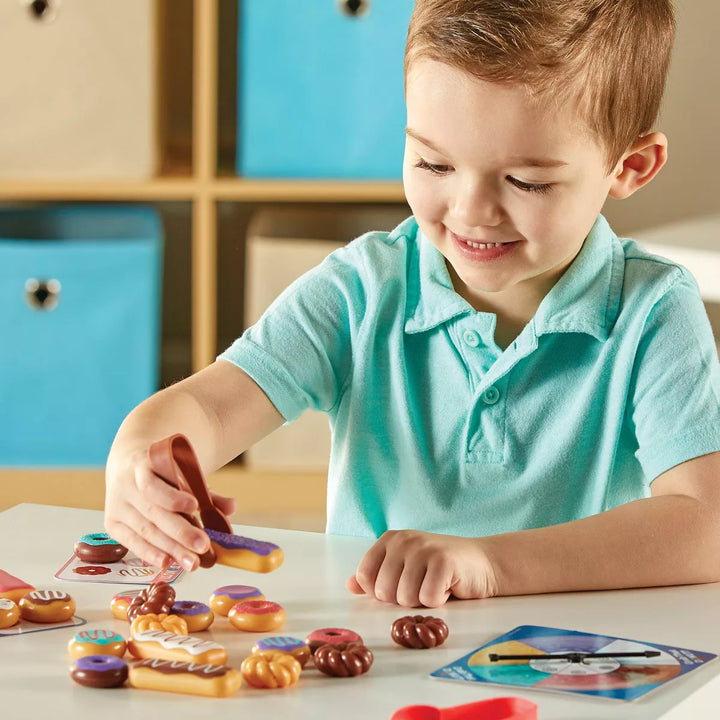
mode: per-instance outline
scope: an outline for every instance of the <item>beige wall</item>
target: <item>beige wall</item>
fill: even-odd
[[[618,233],[627,234],[635,230],[685,218],[694,215],[720,212],[720,43],[716,32],[720,24],[720,2],[716,0],[675,0],[678,28],[670,75],[658,129],[666,133],[669,140],[669,161],[659,176],[646,188],[627,200],[621,201],[609,200],[604,211]]]

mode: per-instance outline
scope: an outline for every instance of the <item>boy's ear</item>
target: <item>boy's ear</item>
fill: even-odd
[[[652,180],[667,161],[667,138],[663,133],[653,132],[649,134],[638,137],[629,150],[625,153],[613,172],[614,180],[609,193],[611,197],[618,199],[625,199]]]

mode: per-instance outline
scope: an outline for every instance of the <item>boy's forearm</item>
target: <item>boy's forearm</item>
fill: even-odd
[[[497,595],[515,595],[557,592],[702,583],[720,581],[720,524],[714,515],[696,499],[681,495],[665,495],[635,501],[606,512],[580,520],[550,527],[504,534],[480,539],[483,549],[489,556],[495,572]]]
[[[109,461],[115,456],[124,456],[137,450],[145,450],[150,443],[157,441],[176,433],[182,433],[189,438],[205,474],[215,470],[218,463],[216,459],[216,441],[213,426],[201,404],[191,394],[173,386],[153,395],[138,406],[126,417],[118,431],[111,449]]]

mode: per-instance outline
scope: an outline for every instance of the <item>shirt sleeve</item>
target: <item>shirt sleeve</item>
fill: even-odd
[[[638,348],[629,400],[638,443],[637,457],[649,481],[682,462],[720,450],[720,362],[711,327],[695,281],[685,269],[679,269],[678,274],[650,311]]]
[[[352,363],[352,339],[354,328],[362,317],[362,285],[352,265],[342,261],[344,249],[332,254],[318,266],[302,276],[288,287],[274,302],[255,325],[246,330],[219,358],[233,363],[245,371],[263,390],[287,422],[294,420],[306,409],[330,412],[338,402]]]

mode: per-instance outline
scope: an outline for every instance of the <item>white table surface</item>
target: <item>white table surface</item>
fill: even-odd
[[[315,533],[234,526],[237,533],[278,543],[286,552],[283,567],[266,576],[221,566],[184,576],[174,584],[178,599],[207,601],[213,589],[226,584],[253,584],[285,607],[289,619],[279,633],[302,637],[318,627],[343,626],[359,632],[376,657],[369,674],[349,679],[333,679],[307,668],[296,687],[275,691],[242,688],[231,698],[218,699],[134,689],[100,690],[81,687],[69,679],[67,645],[75,630],[68,628],[0,638],[0,684],[2,716],[18,720],[50,714],[54,720],[101,717],[105,720],[135,718],[180,718],[211,717],[301,719],[341,717],[345,720],[387,719],[399,707],[418,703],[443,707],[514,694],[537,702],[540,720],[705,719],[720,716],[720,659],[632,703],[433,679],[428,674],[520,624],[535,624],[649,641],[720,654],[720,584],[612,592],[578,593],[450,602],[442,608],[421,612],[445,618],[451,632],[444,646],[430,650],[408,650],[395,645],[388,634],[392,621],[410,611],[345,592],[344,581],[371,542]],[[78,615],[89,621],[81,629],[112,629],[128,637],[128,624],[111,618],[110,599],[123,585],[57,581],[53,576],[72,554],[74,541],[81,535],[102,530],[102,512],[38,505],[22,504],[0,513],[0,568],[39,588],[61,588],[76,598]],[[238,667],[257,639],[265,635],[238,632],[223,618],[217,618],[208,634],[228,648],[230,665]]]

